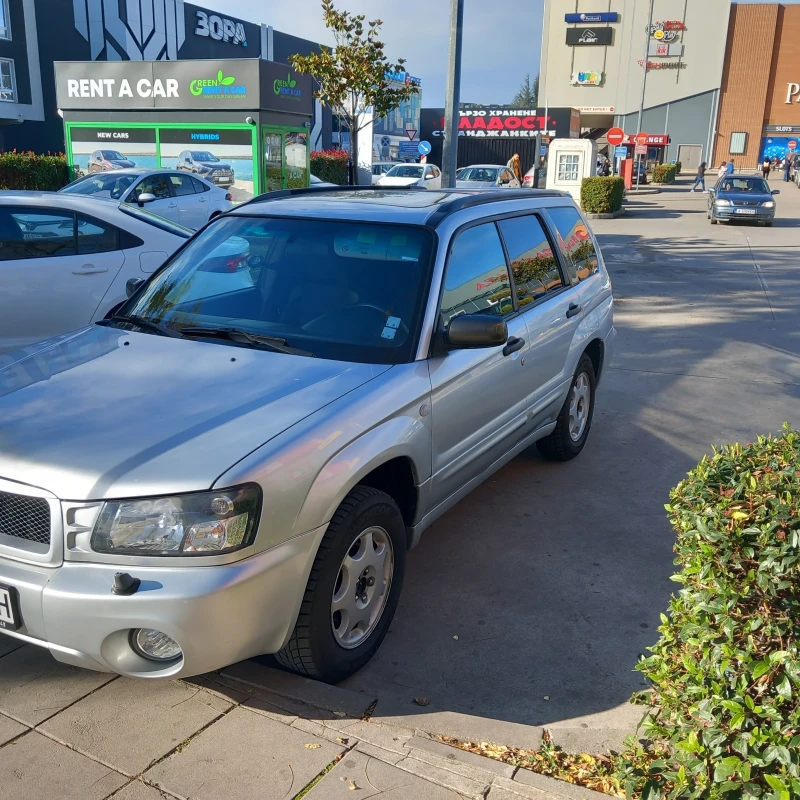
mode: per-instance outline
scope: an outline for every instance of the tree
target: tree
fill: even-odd
[[[383,23],[381,19],[365,22],[365,15],[354,15],[349,12],[336,10],[331,0],[321,0],[325,26],[332,32],[336,45],[333,51],[321,45],[320,52],[305,56],[295,55],[290,58],[291,65],[300,72],[312,75],[319,85],[315,95],[323,105],[328,105],[350,131],[351,168],[354,174],[352,183],[357,183],[358,146],[357,140],[358,132],[368,124],[367,113],[371,107],[375,119],[383,118],[418,92],[417,86],[409,82],[399,85],[388,76],[392,73],[404,72],[405,59],[398,59],[396,63],[389,62],[384,53],[384,44],[379,38],[379,29]]]
[[[519,108],[528,108],[535,109],[538,103],[539,83],[539,76],[537,75],[531,84],[530,74],[526,74],[525,79],[512,101],[512,105]]]

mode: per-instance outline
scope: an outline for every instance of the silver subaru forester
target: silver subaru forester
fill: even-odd
[[[137,677],[186,677],[269,652],[290,670],[336,682],[363,666],[380,646],[398,605],[408,551],[432,522],[515,455],[535,443],[545,457],[566,461],[582,451],[590,430],[597,382],[611,356],[614,336],[612,288],[595,238],[570,197],[559,192],[520,190],[492,192],[373,189],[291,190],[256,198],[206,226],[145,283],[130,285],[130,299],[113,318],[0,358],[0,633],[49,649],[60,662]]]

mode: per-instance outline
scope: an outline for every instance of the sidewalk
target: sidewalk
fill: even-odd
[[[466,798],[506,800],[608,797],[441,744],[422,731],[372,721],[375,698],[245,662],[216,673],[187,681],[150,682],[85,671],[56,663],[46,651],[0,638],[0,784],[4,800],[28,800],[54,797],[81,800],[159,800],[166,798],[201,800],[278,800],[301,797],[316,800],[386,797],[432,800]]]

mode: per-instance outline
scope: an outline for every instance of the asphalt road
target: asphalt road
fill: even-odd
[[[379,697],[375,718],[395,718],[423,728],[452,728],[483,738],[528,739],[521,725],[563,728],[566,745],[582,748],[620,740],[639,716],[626,702],[644,684],[633,668],[638,656],[657,638],[656,626],[671,594],[673,536],[663,507],[670,490],[713,444],[741,440],[779,429],[785,419],[800,427],[800,336],[797,321],[800,298],[800,189],[775,180],[772,187],[782,189],[775,228],[708,224],[705,195],[688,195],[688,184],[668,193],[634,199],[625,218],[595,223],[617,296],[617,350],[601,383],[590,441],[581,456],[569,464],[547,464],[534,451],[516,459],[436,523],[409,557],[403,594],[394,624],[376,658],[343,686]],[[599,732],[593,741],[581,738],[586,730]],[[412,704],[419,696],[429,700],[425,708]]]

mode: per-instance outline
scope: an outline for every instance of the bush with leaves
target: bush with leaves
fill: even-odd
[[[658,164],[653,169],[653,183],[670,183],[674,182],[677,172],[676,164]]]
[[[618,176],[608,177],[591,177],[583,179],[581,187],[581,208],[588,213],[612,213],[621,209],[624,195],[624,179]]]
[[[349,156],[346,151],[329,149],[322,151],[311,151],[311,173],[323,181],[343,185],[348,184],[348,166]]]
[[[56,191],[70,182],[69,168],[66,158],[63,154],[54,155],[50,154],[42,155],[31,152],[19,152],[15,150],[0,153],[0,190],[11,190]]]
[[[754,444],[726,446],[703,460],[672,492],[667,509],[677,536],[675,550],[681,571],[672,578],[683,587],[670,603],[669,616],[662,615],[661,637],[638,667],[653,685],[653,713],[644,728],[649,738],[671,755],[651,764],[642,797],[721,798],[787,800],[800,797],[800,434],[785,426],[781,436],[760,437]]]

